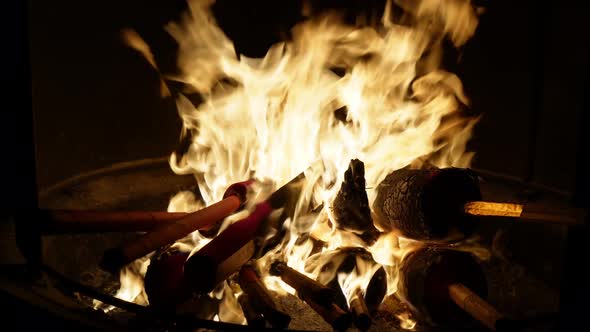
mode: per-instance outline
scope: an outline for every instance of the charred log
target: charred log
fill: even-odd
[[[410,254],[403,260],[400,270],[399,294],[414,310],[431,324],[445,326],[454,326],[469,325],[473,320],[469,316],[476,319],[494,331],[498,321],[507,321],[495,309],[483,300],[487,295],[487,282],[481,266],[470,253],[441,248],[431,248],[425,247]]]
[[[443,242],[461,239],[471,234],[475,228],[474,218],[465,213],[463,207],[466,202],[481,200],[481,194],[477,179],[470,170],[456,168],[430,170],[420,169],[400,169],[388,175],[379,185],[377,189],[377,196],[373,205],[373,210],[376,216],[376,223],[383,229],[400,231],[403,236],[417,240]]]

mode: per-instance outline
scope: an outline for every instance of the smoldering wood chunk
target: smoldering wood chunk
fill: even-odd
[[[369,235],[376,232],[373,222],[365,188],[366,187],[365,176],[364,163],[357,159],[352,159],[344,176],[344,180],[333,204],[333,210],[338,228],[348,231],[363,235],[363,239],[371,240],[375,237]]]

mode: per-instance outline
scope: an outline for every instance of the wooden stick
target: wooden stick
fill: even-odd
[[[495,216],[516,217],[520,217],[522,213],[523,209],[523,205],[520,204],[506,203],[488,202],[482,201],[474,201],[464,204],[464,211],[469,214],[473,215],[484,216]]]
[[[283,329],[288,327],[288,326],[292,318],[286,313],[278,309],[276,304],[273,300],[268,290],[259,278],[254,268],[249,265],[244,265],[239,272],[238,282],[241,288],[244,292],[250,298],[251,302],[255,309],[262,313],[265,319],[274,327]]]
[[[354,294],[350,302],[350,308],[352,312],[354,324],[359,330],[364,331],[368,330],[372,324],[372,319],[370,315],[361,290],[357,289]]]
[[[248,326],[260,328],[265,326],[265,321],[263,317],[259,312],[255,310],[247,294],[242,294],[238,297],[238,301],[241,307],[247,322]]]
[[[273,275],[278,276],[286,283],[295,289],[300,296],[311,299],[315,302],[326,305],[334,301],[334,291],[329,287],[322,284],[291,268],[282,262],[276,261],[271,265],[270,272]]]
[[[530,205],[526,205],[511,203],[504,203],[480,201],[473,201],[464,204],[464,211],[468,214],[479,216],[493,216],[518,218],[523,221],[531,222],[552,223],[568,225],[574,225],[583,224],[588,213],[583,209],[571,208],[553,209],[540,206]]]
[[[322,304],[315,301],[311,298],[298,292],[299,297],[305,302],[325,320],[329,324],[337,331],[346,331],[350,327],[351,323],[351,315],[345,311],[333,302],[331,302],[328,304]]]
[[[224,199],[203,209],[187,215],[183,218],[177,221],[168,224],[142,236],[118,248],[108,250],[103,257],[100,266],[107,271],[114,272],[138,258],[142,257],[157,249],[180,239],[199,229],[205,229],[228,216],[237,210],[241,206],[242,202],[238,196],[232,195]]]
[[[39,209],[31,217],[35,218],[39,227],[41,234],[78,233],[101,232],[137,232],[150,231],[158,227],[164,226],[171,222],[174,222],[186,216],[188,213],[180,212],[146,211],[105,211],[71,210],[61,210]]]
[[[450,298],[462,309],[468,313],[477,320],[482,323],[492,331],[496,331],[496,325],[499,320],[503,318],[501,314],[493,307],[468,288],[459,283],[449,285],[448,289]]]

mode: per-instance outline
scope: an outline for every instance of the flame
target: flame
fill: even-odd
[[[404,312],[395,316],[400,320],[400,327],[407,330],[414,330],[417,324],[416,320],[412,318],[411,314],[408,312]]]
[[[150,261],[149,257],[144,257],[135,261],[121,270],[120,275],[120,287],[114,296],[123,300],[138,303],[136,304],[147,305],[148,303],[148,298],[143,286],[143,279],[147,271]],[[94,309],[99,309],[105,312],[111,311],[114,307],[103,303],[97,300],[93,300]]]
[[[391,172],[411,164],[427,161],[439,167],[468,166],[473,156],[465,148],[477,119],[462,116],[461,109],[469,103],[458,77],[441,67],[442,41],[446,38],[459,48],[476,32],[478,10],[467,0],[399,0],[395,3],[407,13],[402,20],[391,15],[392,2],[388,1],[381,22],[373,26],[353,26],[342,23],[336,14],[312,17],[294,27],[291,41],[278,43],[271,47],[264,58],[257,59],[237,56],[232,43],[217,25],[210,10],[211,0],[194,0],[189,2],[190,11],[181,21],[169,24],[166,29],[179,43],[178,63],[183,73],[167,79],[183,82],[204,97],[204,102],[195,106],[182,93],[177,96],[177,106],[183,122],[183,135],[191,134],[191,145],[183,155],[171,154],[170,166],[177,174],[194,174],[202,196],[202,203],[186,192],[181,192],[171,200],[169,211],[191,211],[218,201],[230,184],[252,178],[277,188],[305,170],[307,181],[294,217],[284,223],[286,234],[279,245],[257,261],[268,287],[282,293],[294,293],[293,289],[276,278],[264,275],[271,261],[279,259],[308,276],[322,279],[322,267],[330,261],[342,247],[363,248],[373,256],[371,261],[357,260],[356,267],[349,273],[330,271],[332,277],[336,276],[348,299],[358,289],[365,290],[374,272],[382,265],[387,269],[389,295],[397,290],[397,264],[406,254],[422,244],[392,234],[383,234],[372,246],[367,246],[357,235],[337,229],[330,207],[343,181],[343,175],[351,159],[358,158],[364,162],[369,204],[375,199],[375,187]],[[208,241],[196,232],[179,243],[197,250]],[[243,321],[235,309],[215,316],[222,320]],[[235,296],[228,296],[230,288],[224,288],[227,308],[236,308]],[[143,44],[133,41],[137,48],[151,55]],[[323,243],[319,251],[314,251],[314,241]],[[307,206],[321,208],[312,212]]]

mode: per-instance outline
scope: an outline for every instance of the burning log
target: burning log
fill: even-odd
[[[361,290],[357,289],[350,301],[350,309],[353,316],[353,320],[354,324],[359,330],[364,331],[368,330],[372,324],[372,318],[369,312],[368,308]]]
[[[318,304],[327,305],[333,302],[335,297],[334,291],[329,287],[322,284],[291,268],[284,263],[276,261],[271,266],[270,273],[281,278],[286,283],[296,290],[300,297],[309,299]]]
[[[175,222],[189,214],[182,212],[144,211],[90,211],[38,209],[31,215],[26,218],[34,218],[39,228],[39,233],[44,234],[75,233],[106,232],[141,232],[150,231],[158,227],[164,226],[171,222]]]
[[[241,294],[238,298],[238,303],[240,304],[248,325],[249,326],[260,328],[265,326],[266,322],[263,316],[260,312],[255,309],[248,295],[246,294]]]
[[[254,308],[263,315],[266,320],[275,328],[287,328],[291,320],[290,316],[284,312],[278,309],[269,292],[258,276],[256,272],[252,266],[244,265],[239,272],[238,282],[241,288],[250,300]]]
[[[333,210],[338,228],[359,234],[369,244],[374,242],[377,238],[379,231],[374,227],[370,209],[366,192],[366,184],[364,176],[365,172],[363,162],[357,159],[352,159],[344,176],[344,180],[333,204]]]
[[[424,169],[402,169],[389,174],[377,188],[377,195],[373,207],[378,225],[387,230],[398,229],[403,236],[417,240],[445,242],[458,240],[470,235],[474,231],[477,224],[475,216],[491,216],[514,217],[524,221],[537,221],[567,224],[573,224],[583,222],[584,211],[570,210],[553,211],[536,207],[517,204],[485,202],[481,201],[482,197],[476,175],[468,169],[452,168],[430,170]]]
[[[210,228],[240,208],[246,199],[247,186],[251,185],[252,181],[245,182],[237,183],[230,186],[224,195],[224,199],[203,209],[189,214],[174,223],[170,223],[140,237],[136,240],[128,243],[120,247],[108,250],[104,255],[99,265],[104,269],[113,273],[138,258],[142,257],[163,246],[167,245],[184,237],[197,230]]]
[[[399,295],[416,311],[426,319],[430,324],[455,326],[466,321],[467,317],[471,316],[486,326],[491,330],[495,331],[499,324],[504,324],[507,320],[483,299],[487,293],[487,285],[485,276],[480,266],[470,253],[441,248],[423,248],[410,254],[402,261],[400,269]]]
[[[467,202],[481,200],[481,193],[475,176],[469,171],[456,168],[448,168],[440,170],[426,170],[400,169],[390,174],[379,184],[373,210],[376,216],[376,222],[384,229],[397,229],[405,236],[409,238],[426,241],[445,241],[456,232],[462,237],[473,232],[476,224],[471,216],[465,214],[462,210],[462,206]]]
[[[303,172],[269,196],[267,200],[256,205],[254,211],[247,217],[231,225],[188,259],[185,265],[185,272],[190,280],[194,291],[198,293],[208,293],[220,282],[224,280],[239,269],[243,265],[254,256],[256,248],[254,241],[265,219],[270,215],[273,210],[283,207],[297,197],[305,177]]]

